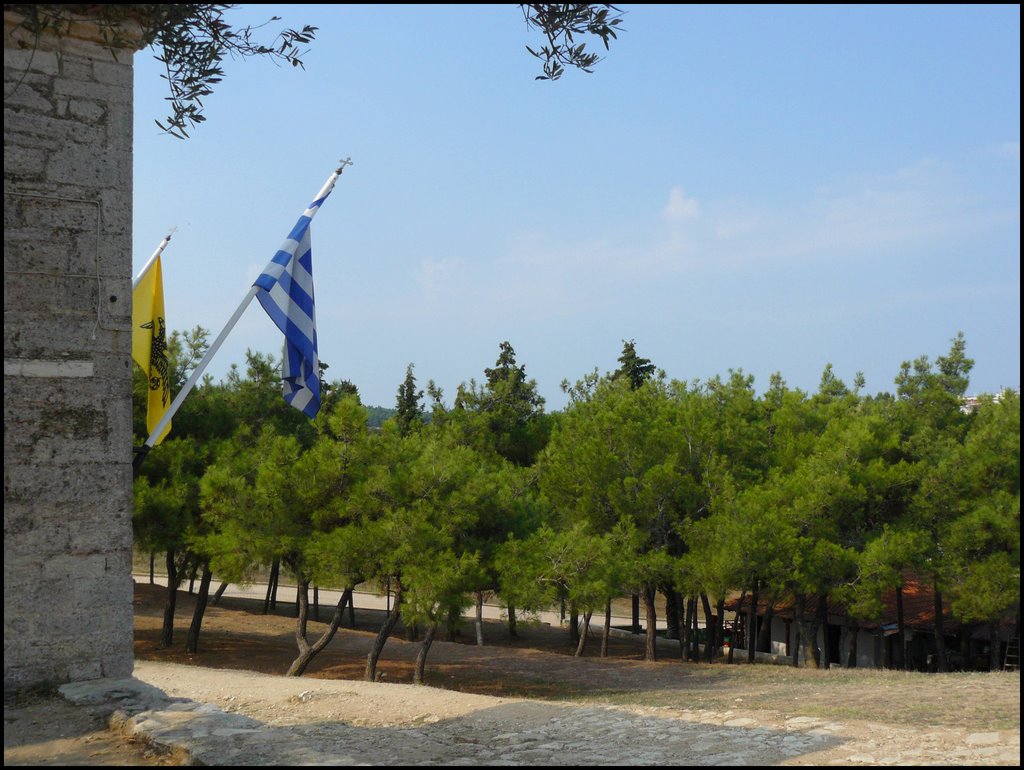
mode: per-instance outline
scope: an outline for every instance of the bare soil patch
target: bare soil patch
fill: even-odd
[[[180,764],[177,757],[158,751],[147,745],[121,736],[108,728],[108,713],[102,709],[71,705],[53,692],[4,699],[4,765],[87,766],[151,766]]]
[[[519,621],[517,637],[510,637],[506,623],[485,620],[485,646],[477,647],[471,625],[452,641],[435,641],[428,657],[426,675],[427,686],[475,694],[717,711],[772,712],[779,720],[802,716],[923,727],[955,727],[971,731],[1020,729],[1019,673],[959,673],[942,675],[865,669],[819,671],[767,665],[696,664],[680,661],[677,644],[663,643],[659,662],[643,662],[644,638],[613,635],[607,658],[599,658],[600,638],[590,639],[584,658],[574,658],[567,629]],[[294,604],[280,602],[275,613],[262,615],[262,602],[228,597],[207,609],[197,655],[184,653],[184,643],[195,597],[179,591],[174,645],[165,649],[158,647],[165,588],[136,584],[136,659],[283,674],[296,656]],[[356,628],[344,627],[307,670],[306,677],[361,681],[369,648],[384,615],[380,610],[362,610],[356,607]],[[383,682],[410,683],[419,643],[406,641],[401,627],[387,643],[377,669]],[[310,621],[308,634],[313,641],[326,626],[330,608],[321,608],[321,622]]]
[[[383,611],[357,608],[355,628],[345,626],[311,666],[304,680],[264,680],[265,704],[258,696],[258,681],[226,676],[233,670],[282,675],[296,655],[294,605],[280,602],[276,612],[263,615],[261,601],[227,597],[207,610],[197,655],[183,652],[195,598],[184,591],[178,593],[174,643],[167,649],[158,645],[166,589],[142,583],[135,586],[135,660],[200,666],[194,681],[183,680],[178,670],[168,672],[161,686],[177,695],[214,703],[229,711],[248,709],[251,716],[283,725],[306,717],[370,725],[419,720],[425,712],[442,721],[473,711],[476,695],[621,706],[636,713],[653,713],[706,723],[741,722],[776,729],[803,719],[833,722],[848,745],[875,747],[876,762],[865,756],[858,764],[890,764],[885,758],[917,764],[986,764],[985,756],[970,746],[972,739],[997,741],[1002,748],[987,763],[1004,764],[1008,744],[1012,765],[1019,750],[1020,673],[961,673],[938,675],[872,670],[818,671],[768,665],[693,664],[680,661],[677,643],[663,642],[658,663],[643,662],[644,638],[630,635],[613,635],[607,659],[598,657],[600,638],[591,639],[585,657],[574,659],[567,629],[520,621],[517,637],[510,637],[506,623],[485,621],[485,646],[477,647],[471,625],[456,639],[435,641],[428,660],[426,688],[370,690],[361,684],[368,650],[383,618]],[[126,740],[105,727],[106,713],[68,704],[52,695],[5,702],[5,764],[58,765],[172,765],[180,760]],[[402,628],[387,644],[378,668],[383,682],[410,684],[419,643],[406,641]],[[348,680],[359,695],[344,700],[281,695],[296,688],[313,691],[313,680]],[[810,755],[787,764],[848,763],[848,752]],[[322,607],[321,621],[308,624],[311,641],[324,630],[331,608]],[[506,729],[512,734],[524,726],[509,722]]]

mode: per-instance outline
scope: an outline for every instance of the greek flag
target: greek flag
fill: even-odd
[[[280,249],[253,285],[258,289],[256,295],[264,309],[285,336],[285,344],[282,379],[284,383],[283,390],[285,401],[312,418],[317,414],[320,406],[320,384],[311,255],[310,226],[312,218],[329,193],[329,188],[327,193],[312,203],[302,215]]]

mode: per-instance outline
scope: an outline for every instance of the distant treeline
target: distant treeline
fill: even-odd
[[[393,417],[397,414],[397,409],[378,406],[366,406],[368,418],[367,423],[368,427],[374,428],[378,428],[382,427],[385,421]]]

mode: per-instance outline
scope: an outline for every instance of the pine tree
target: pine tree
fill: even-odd
[[[400,435],[407,436],[417,426],[422,424],[424,412],[421,402],[424,394],[423,390],[416,391],[416,382],[413,373],[414,364],[410,363],[407,367],[405,379],[398,389],[396,403],[397,412],[396,419]]]
[[[454,408],[479,419],[475,428],[470,429],[481,441],[479,446],[488,445],[502,457],[516,465],[525,466],[531,465],[537,453],[547,442],[548,423],[544,416],[544,399],[538,394],[536,381],[527,378],[525,365],[517,365],[514,348],[507,340],[500,344],[500,353],[494,367],[484,369],[486,383],[477,384],[475,380],[459,386]]]
[[[613,379],[624,377],[630,381],[632,389],[637,389],[655,373],[656,368],[649,359],[639,357],[635,350],[635,340],[624,341],[624,339],[622,355],[618,358],[621,367],[613,375]]]

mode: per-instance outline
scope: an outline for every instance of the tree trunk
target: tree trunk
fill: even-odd
[[[716,659],[720,655],[725,643],[724,624],[724,612],[725,598],[720,598],[716,604],[716,644],[713,650],[713,655]]]
[[[328,627],[320,637],[313,645],[309,645],[306,635],[305,612],[300,609],[300,615],[296,628],[296,639],[299,650],[299,655],[292,663],[285,676],[301,676],[315,656],[327,646],[340,626],[342,621],[346,604],[351,603],[353,587],[346,587],[336,607]]]
[[[841,650],[846,648],[845,668],[857,668],[859,625],[858,621],[847,614],[845,628],[847,636],[847,645],[841,644]]]
[[[810,630],[811,650],[818,668],[827,668],[827,650],[823,652],[822,648],[818,644],[818,633],[819,629],[823,628],[824,619],[827,611],[827,600],[823,595],[817,604],[814,616],[812,617]],[[823,640],[827,639],[827,634],[823,632],[822,636]]]
[[[309,648],[307,633],[308,609],[308,591],[309,581],[299,576],[297,580],[296,611],[295,617],[297,618],[295,635],[300,658],[304,652],[308,652]]]
[[[941,593],[938,584],[937,579],[933,576],[935,623],[934,632],[936,651],[937,672],[946,672],[948,668],[947,663],[947,658],[944,635],[943,610]]]
[[[173,639],[173,629],[178,581],[178,576],[175,561],[175,553],[173,548],[166,551],[166,564],[168,580],[160,644],[164,648],[171,646]]]
[[[424,675],[425,663],[428,653],[433,641],[439,624],[435,621],[430,624],[427,628],[420,646],[415,663],[413,683],[421,685],[424,684]]]
[[[476,611],[475,622],[476,640],[477,646],[484,646],[483,625],[483,616],[484,592],[481,590],[476,592]]]
[[[734,661],[734,651],[737,645],[738,631],[740,627],[740,621],[742,614],[742,610],[746,596],[746,591],[744,590],[741,595],[735,614],[733,628],[733,633],[730,642],[730,646],[727,658],[727,663],[731,665]]]
[[[971,670],[973,667],[973,662],[971,656],[970,642],[975,626],[974,624],[962,623],[958,630],[958,650],[966,670]]]
[[[155,564],[155,551],[150,551],[149,568],[149,584],[154,586],[155,582],[155,576],[154,572]]]
[[[583,627],[574,657],[582,657],[587,641],[592,614],[592,611],[587,611],[583,617]]]
[[[364,675],[364,681],[371,682],[376,681],[376,670],[378,661],[387,640],[399,620],[400,612],[400,603],[402,595],[402,585],[400,579],[396,583],[394,603],[377,635],[367,658],[367,663]]]
[[[350,624],[353,629],[356,627],[356,618],[354,608],[354,586],[352,591],[349,593],[348,608],[349,616],[349,620]]]
[[[450,610],[447,612],[446,623],[447,641],[453,641],[456,637],[460,636],[459,622],[460,618],[459,614],[454,610]]]
[[[693,598],[694,607],[693,620],[692,661],[696,662],[700,662],[702,658],[702,652],[700,630],[700,619],[703,606],[702,597],[698,595]],[[707,629],[705,627],[705,637],[707,633]]]
[[[806,606],[806,596],[798,595],[796,605],[797,622],[799,635],[798,653],[803,662],[804,667],[818,668],[818,658],[816,651],[817,611],[812,619],[807,619]]]
[[[753,587],[751,601],[747,610],[747,621],[745,633],[746,651],[748,664],[756,662],[756,647],[758,635],[757,630],[757,612],[759,601],[759,581],[755,579]]]
[[[705,644],[703,654],[703,658],[704,662],[711,662],[713,655],[713,649],[715,645],[715,624],[713,620],[713,616],[709,599],[705,593],[701,593],[700,596],[705,619]]]
[[[203,573],[200,583],[199,592],[195,604],[192,622],[188,634],[186,644],[186,652],[194,654],[198,652],[198,644],[201,627],[209,595],[209,588],[212,578],[212,574],[208,563],[203,563]]]
[[[699,661],[699,642],[698,619],[698,600],[696,596],[692,596],[688,598],[687,605],[688,626],[687,627],[687,641],[685,653],[686,659],[693,662]]]
[[[229,584],[227,581],[221,583],[211,599],[211,603],[215,606],[219,604],[219,602],[227,588]]]
[[[1001,667],[1000,656],[1001,649],[1000,630],[1000,625],[996,622],[990,622],[989,626],[990,642],[990,671],[999,671]]]
[[[611,619],[611,598],[606,601],[604,624],[602,637],[600,657],[605,658],[608,656],[608,648],[610,635]]]
[[[273,568],[272,566],[270,575],[268,578],[267,588],[264,601],[262,613],[265,615],[269,613],[270,603],[270,598],[273,587]]]
[[[908,669],[907,661],[904,628],[905,630],[902,586],[902,576],[896,587],[897,622],[898,654],[898,659],[895,666],[904,670]]]
[[[280,563],[278,559],[273,559],[270,574],[268,579],[267,590],[264,603],[263,614],[267,614],[276,607],[276,585],[278,577]]]
[[[690,640],[690,626],[691,622],[690,613],[690,598],[680,595],[681,614],[681,631],[679,639],[680,653],[680,660],[683,661],[687,660],[689,640]]]
[[[679,594],[672,588],[665,588],[664,593],[666,600],[666,615],[665,613],[667,627],[666,638],[674,640],[678,640],[681,636],[680,631]]]
[[[280,560],[275,560],[275,565],[272,588],[270,598],[270,610],[275,612],[280,578]]]
[[[319,622],[319,591],[318,586],[314,586],[313,593],[313,617],[314,621]]]
[[[821,649],[818,655],[818,665],[826,671],[831,670],[831,652],[829,651],[831,647],[828,631],[828,597],[822,596],[818,604],[818,623],[821,629]],[[817,641],[818,635],[817,628],[814,631],[814,640]]]
[[[795,630],[795,638],[792,644],[792,662],[794,667],[799,667],[799,662],[801,655],[802,645],[803,641],[801,631],[802,621],[804,610],[804,597],[801,593],[794,598],[794,621],[792,625]]]
[[[570,617],[569,628],[570,642],[573,644],[578,644],[580,640],[579,619],[579,612],[574,602],[570,606],[569,619]]]
[[[657,616],[655,602],[655,590],[654,586],[645,586],[643,590],[643,599],[645,607],[647,627],[646,632],[645,661],[653,662],[657,660]]]
[[[633,593],[631,596],[632,624],[632,633],[639,636],[640,630],[640,597],[638,593]]]
[[[517,623],[515,606],[510,604],[508,607],[508,629],[510,638],[516,638],[518,635],[516,624]]]
[[[801,638],[799,622],[795,622],[786,627],[787,640],[789,640],[791,635],[793,636],[792,641],[789,642],[792,649],[791,661],[793,667],[799,667]],[[799,606],[802,611],[802,602]]]
[[[766,605],[765,615],[763,619],[759,630],[756,651],[772,653],[771,633],[774,617],[774,605],[769,601]]]

